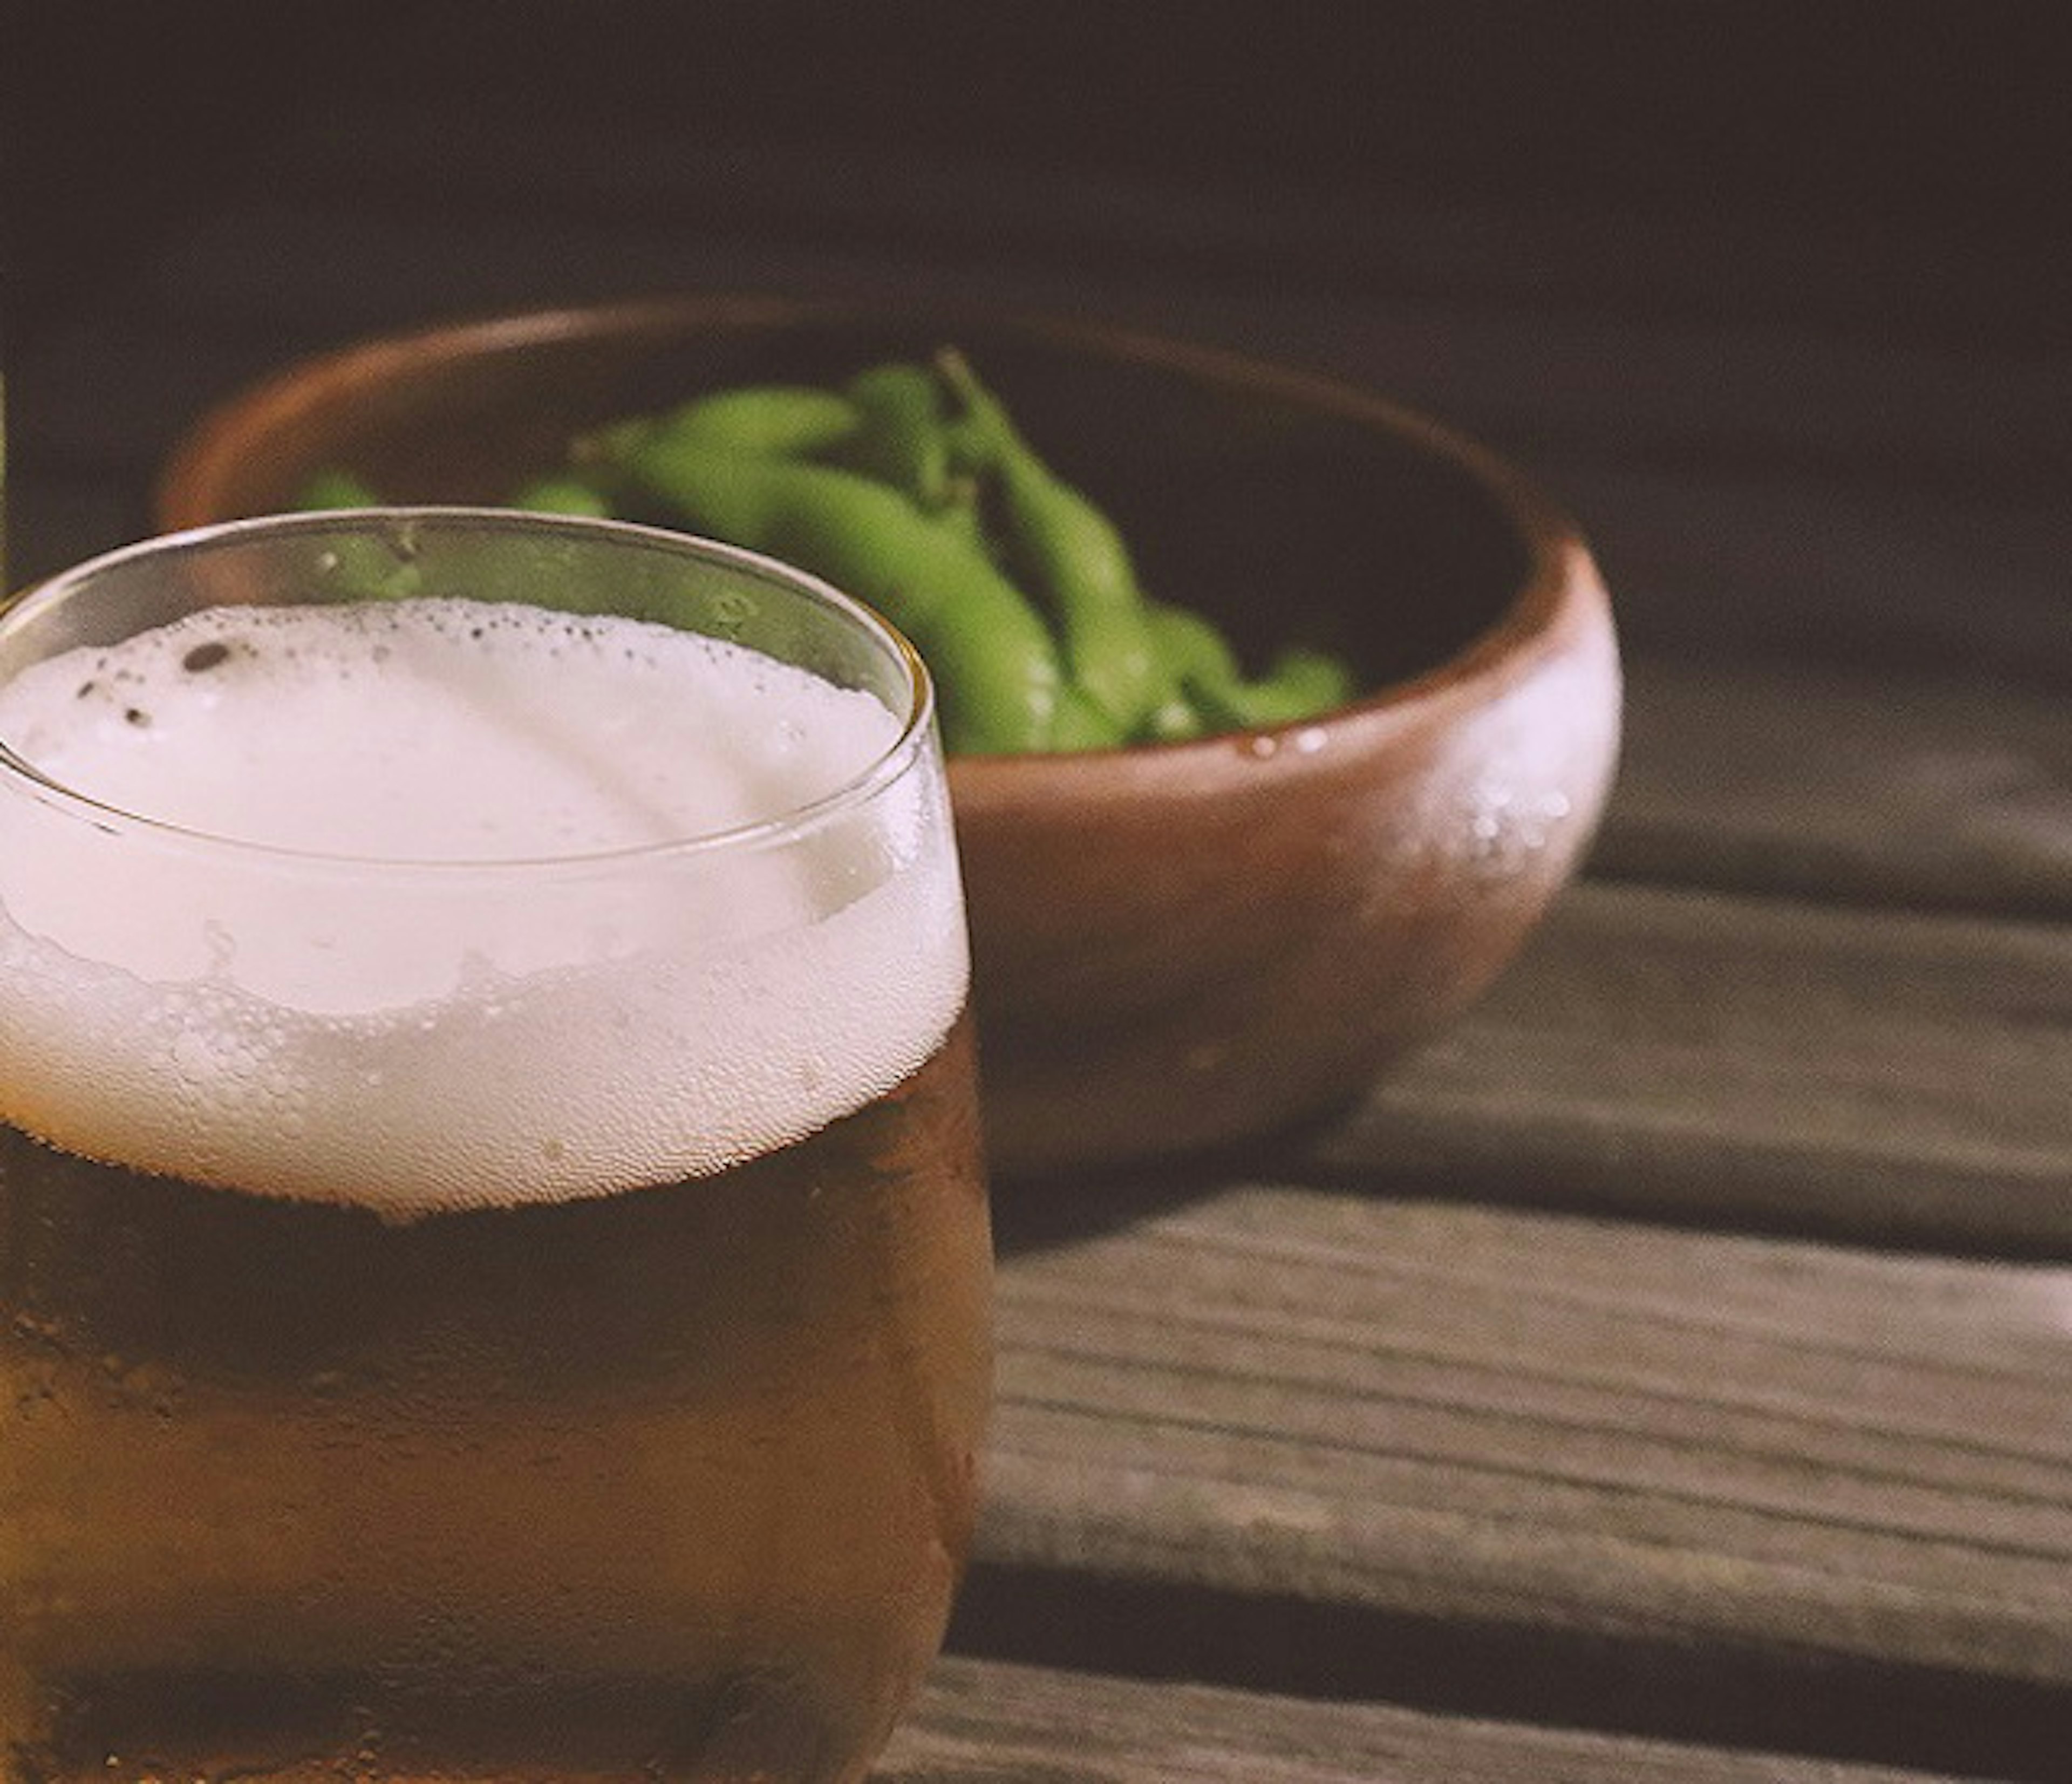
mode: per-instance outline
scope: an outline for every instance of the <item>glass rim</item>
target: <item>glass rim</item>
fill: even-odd
[[[875,608],[823,578],[768,555],[691,532],[620,520],[465,504],[384,504],[364,508],[257,515],[150,536],[88,557],[0,601],[0,640],[18,625],[78,594],[95,579],[144,561],[207,552],[257,538],[424,523],[552,534],[642,548],[726,568],[750,578],[784,586],[874,638],[900,672],[910,697],[898,734],[830,791],[758,819],[652,842],[566,853],[495,858],[394,857],[288,847],[182,824],[110,804],[73,787],[19,755],[0,736],[0,790],[12,787],[98,827],[166,845],[285,867],[413,877],[581,875],[702,855],[730,855],[790,842],[865,804],[902,777],[932,733],[935,701],[933,680],[913,642]]]

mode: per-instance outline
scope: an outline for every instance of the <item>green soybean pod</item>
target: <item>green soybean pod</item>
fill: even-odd
[[[1179,709],[1190,710],[1201,729],[1214,731],[1291,722],[1342,705],[1356,690],[1356,680],[1342,660],[1322,652],[1297,647],[1283,652],[1264,676],[1246,679],[1238,656],[1219,628],[1202,615],[1186,608],[1158,604],[1153,610],[1151,622],[1162,654],[1182,692]],[[1186,720],[1174,711],[1164,715],[1165,735],[1180,735]]]
[[[591,483],[569,475],[549,475],[530,479],[513,492],[504,504],[522,511],[602,518],[610,518],[616,510],[604,492]]]
[[[1226,717],[1211,717],[1211,711],[1219,711],[1216,692],[1235,688],[1244,680],[1239,658],[1219,627],[1198,612],[1178,606],[1154,602],[1149,604],[1148,622],[1170,684],[1170,690],[1140,725],[1137,736],[1147,742],[1177,742],[1201,736],[1230,722]]]
[[[894,361],[869,368],[850,378],[842,393],[857,411],[859,425],[837,447],[837,462],[894,486],[928,512],[944,509],[953,500],[950,446],[939,384],[926,366]]]
[[[1319,651],[1295,647],[1282,652],[1264,676],[1215,688],[1202,687],[1196,694],[1211,721],[1221,729],[1260,727],[1295,722],[1343,705],[1354,693],[1357,684],[1350,670],[1340,660]]]
[[[1296,646],[1281,653],[1264,678],[1249,684],[1248,695],[1256,707],[1286,721],[1312,717],[1344,704],[1354,697],[1358,684],[1350,668],[1340,659],[1323,651]]]
[[[293,506],[298,510],[316,512],[381,506],[381,497],[360,475],[340,465],[319,467],[305,479],[294,498]]]
[[[954,753],[996,753],[1048,748],[1063,679],[1054,644],[1033,608],[972,542],[953,528],[933,522],[894,490],[853,472],[798,459],[748,457],[722,450],[692,433],[652,434],[632,442],[619,462],[627,474],[701,531],[800,565],[874,606],[911,638],[938,681],[945,746]]]
[[[666,411],[622,420],[578,438],[574,451],[576,459],[619,460],[645,442],[665,438],[688,438],[753,456],[792,456],[826,451],[854,434],[861,421],[855,405],[837,392],[812,385],[781,384],[735,386],[702,394]]]
[[[963,407],[956,437],[969,463],[997,479],[1008,534],[1007,560],[1057,615],[1072,679],[1125,734],[1133,730],[1171,690],[1149,631],[1145,600],[1128,550],[1115,524],[1092,500],[1058,476],[1019,434],[1004,409],[957,351],[945,348],[936,356],[937,370]]]
[[[1080,751],[1119,746],[1127,741],[1104,712],[1079,689],[1068,684],[1060,692],[1049,749],[1056,752]]]
[[[422,579],[418,565],[388,549],[375,537],[343,533],[323,545],[317,567],[320,577],[331,586],[364,601],[385,601],[407,598],[421,592]],[[383,496],[357,473],[343,467],[327,466],[310,475],[297,492],[293,506],[298,511],[317,512],[383,506]]]
[[[1170,674],[1183,685],[1211,688],[1237,684],[1244,677],[1236,653],[1217,625],[1194,610],[1165,603],[1154,603],[1149,616],[1154,641]]]
[[[1174,742],[1190,740],[1207,734],[1211,728],[1195,701],[1182,689],[1176,689],[1147,715],[1128,741],[1141,742]]]

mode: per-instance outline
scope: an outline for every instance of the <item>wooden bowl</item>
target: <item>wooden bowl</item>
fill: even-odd
[[[783,379],[833,381],[873,360],[960,345],[1048,458],[1119,520],[1152,593],[1209,612],[1252,653],[1298,637],[1346,654],[1372,692],[1321,719],[1260,733],[1082,755],[955,759],[950,777],[970,903],[987,1120],[996,1168],[1009,1175],[1110,1164],[1244,1141],[1344,1104],[1488,985],[1572,872],[1593,831],[1615,765],[1621,686],[1609,601],[1578,530],[1528,479],[1473,442],[1363,389],[1194,346],[1041,317],[878,310],[777,298],[689,296],[470,322],[360,345],[290,368],[204,417],[163,467],[155,512],[168,530],[283,508],[315,467],[348,464],[396,501],[495,501],[558,454],[572,430],[730,383]]]

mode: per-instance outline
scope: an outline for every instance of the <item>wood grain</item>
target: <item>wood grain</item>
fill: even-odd
[[[1978,676],[2058,692],[2072,686],[2072,606],[2065,598],[2062,566],[2072,552],[2072,510],[2057,498],[1976,499],[1931,478],[1912,487],[1897,477],[1868,489],[1794,473],[1782,465],[1740,471],[1664,463],[1626,465],[1527,442],[1522,456],[1581,520],[1602,561],[1629,644],[1705,667],[1723,657]],[[1788,380],[1774,371],[1771,392],[1780,396]]]
[[[2072,930],[2063,926],[1846,909],[1587,882],[1572,887],[1487,999],[1375,1091],[1363,1108],[1318,1141],[1315,1159],[1356,1183],[1424,1185],[1466,1197],[1617,1210],[1642,1219],[1746,1222],[1864,1240],[2072,1255]]]
[[[1740,891],[2060,919],[2072,916],[2072,725],[2065,697],[1980,678],[1822,670],[1784,664],[1696,664],[1651,655],[1628,663],[1623,763],[1591,863],[1601,874]]]
[[[939,1663],[906,1723],[897,1732],[874,1776],[879,1784],[1710,1784],[1763,1780],[1773,1784],[1894,1784],[1925,1774],[1426,1714],[1376,1704],[1331,1704],[1186,1684],[1152,1684],[951,1657]]]
[[[980,1552],[992,1564],[1181,1581],[1240,1595],[1281,1594],[1421,1618],[1686,1647],[1757,1648],[1811,1671],[1842,1658],[2067,1687],[2072,1670],[2072,1269],[1971,1264],[1260,1184],[1234,1184],[1127,1223],[1010,1255],[1001,1279],[1000,1403]]]

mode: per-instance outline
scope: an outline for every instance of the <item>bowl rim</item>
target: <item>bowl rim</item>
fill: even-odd
[[[1185,740],[1132,744],[1067,754],[960,756],[948,764],[961,800],[983,806],[1016,798],[1036,774],[1070,775],[1080,794],[1098,777],[1119,794],[1190,784],[1234,754],[1261,763],[1276,758],[1281,735],[1314,730],[1376,738],[1431,721],[1453,706],[1494,699],[1594,608],[1608,619],[1609,600],[1581,527],[1535,479],[1499,452],[1450,424],[1352,379],[1182,335],[1026,307],[745,292],[676,292],[484,311],[367,335],[297,359],[225,395],[173,441],[153,483],[150,508],[156,525],[173,531],[226,520],[219,496],[255,439],[388,384],[399,370],[594,338],[671,335],[685,329],[828,325],[1001,331],[1108,358],[1125,360],[1371,426],[1462,473],[1486,495],[1523,549],[1524,573],[1494,618],[1452,654],[1314,717]]]

